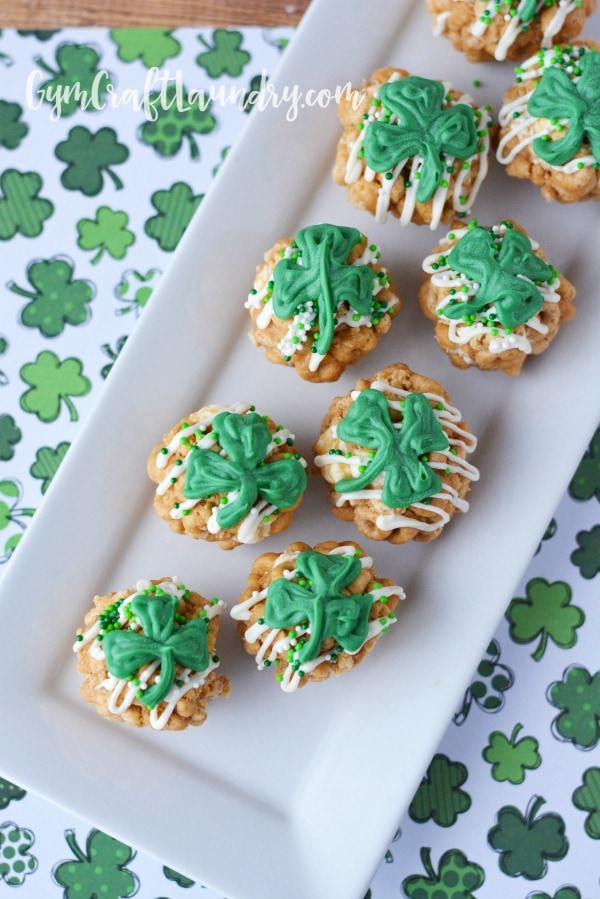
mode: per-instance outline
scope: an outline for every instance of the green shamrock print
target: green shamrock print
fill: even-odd
[[[584,772],[582,785],[575,790],[572,797],[573,804],[579,810],[588,812],[584,826],[587,834],[593,839],[600,839],[600,767],[591,767]]]
[[[573,81],[563,68],[552,66],[545,68],[540,80],[528,102],[528,112],[535,117],[548,119],[553,123],[557,120],[568,119],[568,126],[565,132],[562,127],[559,133],[563,135],[559,140],[539,137],[533,141],[533,149],[541,159],[553,166],[563,165],[573,158],[586,141],[590,146],[591,152],[596,161],[600,163],[600,97],[598,90],[600,75],[600,53],[591,49],[581,48],[582,55],[575,64],[574,74],[580,76]]]
[[[29,829],[20,827],[15,823],[8,821],[0,825],[0,883],[4,882],[8,886],[17,887],[22,885],[26,877],[37,869],[38,864],[37,860],[29,851],[35,840],[34,834]]]
[[[41,494],[45,494],[58,468],[65,456],[71,444],[66,441],[61,441],[55,449],[45,446],[38,449],[34,463],[30,466],[30,472],[31,476],[42,481],[41,486]]]
[[[341,493],[365,489],[380,473],[385,472],[381,501],[390,508],[403,508],[438,493],[442,487],[441,479],[423,457],[431,452],[445,450],[450,444],[428,400],[423,394],[413,393],[401,400],[402,412],[401,428],[396,427],[390,416],[388,401],[380,391],[369,388],[361,392],[337,427],[337,434],[341,439],[361,446],[375,449],[375,454],[366,466],[365,471],[355,478],[345,478],[337,482],[334,489]]]
[[[553,732],[562,740],[569,742],[582,749],[594,749],[600,739],[600,670],[592,676],[583,666],[573,665],[565,670],[562,680],[553,683],[548,687],[547,696],[548,700],[555,708],[560,709],[560,713],[553,722]]]
[[[533,318],[542,307],[544,299],[536,283],[551,282],[555,276],[555,271],[545,262],[533,253],[531,242],[527,236],[518,230],[507,230],[502,239],[490,230],[476,226],[470,229],[455,245],[447,257],[447,263],[454,272],[461,273],[479,285],[474,295],[462,303],[454,296],[443,309],[443,315],[450,319],[461,319],[470,322],[474,313],[480,313],[490,306],[494,307],[497,318],[504,327],[511,329]]]
[[[30,518],[35,514],[35,508],[20,506],[23,493],[20,483],[12,479],[2,479],[0,483],[0,531],[8,530],[13,532],[4,540],[4,555],[0,557],[0,562],[4,563],[11,557],[19,542]],[[19,529],[14,532],[14,528]]]
[[[585,618],[584,612],[576,606],[571,605],[572,593],[570,585],[562,581],[550,584],[545,578],[537,577],[528,582],[526,586],[526,597],[512,599],[505,616],[510,625],[509,631],[512,639],[517,643],[528,643],[539,638],[539,642],[531,657],[538,662],[543,656],[550,638],[559,648],[568,649],[574,646],[577,640],[577,629],[583,625]]]
[[[78,414],[71,397],[79,397],[87,395],[91,389],[91,382],[83,373],[82,361],[75,358],[68,358],[62,361],[52,351],[41,351],[35,361],[24,365],[20,371],[21,379],[31,387],[21,396],[20,405],[25,412],[35,414],[41,422],[54,422],[60,414],[63,401],[69,412],[71,421],[78,421]]]
[[[149,270],[144,274],[135,270],[126,270],[114,291],[119,300],[128,305],[117,310],[118,316],[134,310],[137,316],[148,302],[161,276],[161,271],[153,268]]]
[[[537,555],[541,550],[544,542],[550,540],[555,534],[557,529],[557,525],[556,521],[553,517],[549,523],[536,550],[535,554]]]
[[[597,575],[600,571],[600,525],[596,525],[589,531],[580,531],[576,536],[578,547],[571,555],[571,560],[579,569],[583,578],[591,579]]]
[[[445,88],[441,82],[416,76],[408,76],[399,80],[382,85],[378,96],[385,111],[384,120],[371,122],[366,130],[364,144],[364,157],[368,166],[376,172],[390,171],[400,163],[416,156],[423,158],[416,197],[418,202],[428,202],[442,179],[445,156],[467,159],[477,151],[477,138],[474,111],[470,106],[460,103],[445,107]],[[396,122],[389,121],[392,115],[396,117]]]
[[[120,60],[127,63],[139,60],[148,68],[163,66],[166,60],[179,55],[181,48],[180,42],[173,36],[173,29],[147,28],[122,28],[109,30],[110,36],[117,46],[117,55]]]
[[[244,92],[241,104],[241,109],[246,113],[250,113],[258,101],[259,99],[261,90],[268,81],[268,76],[263,72],[252,77],[249,84],[248,90]]]
[[[22,438],[22,432],[17,426],[13,417],[8,414],[0,414],[0,461],[8,461],[14,457],[14,447]]]
[[[194,195],[192,189],[188,184],[181,182],[176,182],[167,190],[158,190],[151,195],[151,203],[158,213],[146,220],[144,230],[147,235],[157,241],[161,249],[169,252],[175,249],[189,224],[195,212],[204,198],[204,194]]]
[[[0,177],[0,240],[9,240],[19,233],[26,237],[31,238],[39,236],[43,229],[44,223],[52,214],[54,210],[53,204],[48,200],[38,196],[43,183],[40,175],[35,172],[20,172],[14,169],[6,169]]]
[[[319,224],[302,229],[294,239],[294,257],[281,259],[274,268],[272,301],[275,314],[282,319],[290,318],[309,302],[313,304],[318,331],[314,336],[313,350],[324,357],[332,343],[336,321],[335,312],[343,302],[363,315],[371,311],[374,273],[368,265],[355,266],[347,262],[351,250],[363,239],[357,229],[325,224]]]
[[[4,809],[9,805],[11,801],[20,801],[26,794],[26,790],[1,777],[0,778],[0,809]]]
[[[176,626],[180,598],[166,594],[158,587],[156,592],[150,595],[142,593],[136,595],[128,606],[141,625],[141,632],[129,628],[112,630],[104,635],[102,645],[109,673],[120,679],[132,679],[140,667],[156,660],[160,660],[160,680],[148,688],[137,692],[138,699],[151,710],[164,700],[174,683],[177,664],[196,672],[205,670],[209,663],[206,619],[198,617]]]
[[[25,122],[20,121],[23,111],[22,107],[16,103],[0,100],[0,148],[12,150],[17,148],[28,132],[29,128]]]
[[[138,878],[126,867],[134,857],[135,853],[129,846],[96,829],[92,829],[87,836],[85,853],[78,844],[74,830],[68,829],[65,833],[65,839],[75,858],[58,863],[52,872],[54,881],[64,889],[64,899],[98,899],[104,895],[113,899],[126,899],[136,893],[139,885]]]
[[[402,880],[402,888],[406,896],[410,899],[475,899],[474,893],[483,885],[485,878],[484,870],[476,863],[469,860],[463,852],[457,849],[450,849],[441,856],[437,871],[433,867],[430,848],[424,846],[419,852],[426,875],[412,875]]]
[[[455,824],[459,814],[466,812],[471,807],[471,796],[461,788],[468,778],[467,768],[460,762],[450,760],[445,754],[436,754],[431,762],[425,775],[409,807],[409,814],[412,820],[421,823],[431,820],[444,828]]]
[[[100,372],[101,377],[105,379],[111,371],[114,364],[125,344],[127,340],[127,335],[122,335],[116,342],[114,350],[107,342],[101,346],[101,350],[109,357],[110,362],[103,366]]]
[[[164,875],[168,880],[172,881],[182,888],[186,889],[195,885],[195,881],[194,881],[177,871],[164,865],[162,870],[163,870]]]
[[[600,501],[600,426],[596,431],[593,438],[580,463],[569,485],[569,493],[575,500],[588,500],[595,496]]]
[[[571,885],[564,885],[558,889],[554,896],[550,896],[545,892],[540,892],[536,891],[529,893],[525,899],[582,899],[579,889]]]
[[[539,742],[533,737],[523,737],[517,741],[517,737],[522,729],[522,725],[517,723],[509,738],[499,731],[492,732],[489,736],[489,742],[482,753],[484,760],[492,765],[491,773],[494,780],[498,782],[507,781],[515,785],[523,783],[526,770],[533,770],[539,767],[542,761],[539,751]]]
[[[513,672],[505,665],[500,663],[501,650],[496,640],[492,640],[486,649],[486,655],[481,661],[471,684],[467,689],[460,708],[453,718],[455,724],[461,726],[466,720],[473,702],[484,712],[493,713],[500,711],[505,703],[505,691],[511,688],[514,682]]]
[[[195,160],[200,159],[200,151],[193,134],[207,134],[215,129],[217,122],[211,111],[212,103],[208,100],[194,100],[184,88],[182,92],[183,96],[179,99],[177,85],[170,82],[164,92],[150,94],[148,104],[153,118],[142,125],[139,132],[140,139],[163,157],[174,157],[181,149],[184,139],[187,140],[191,158]]]
[[[207,49],[196,57],[197,64],[204,69],[211,78],[217,78],[224,74],[228,74],[232,77],[238,77],[251,58],[251,54],[241,48],[244,36],[238,31],[219,28],[213,31],[213,46],[206,41],[203,35],[199,35],[198,40]]]
[[[28,290],[19,286],[13,281],[8,283],[8,289],[13,293],[30,301],[21,312],[21,321],[26,327],[36,328],[46,337],[54,337],[62,333],[66,324],[79,325],[89,320],[91,313],[89,306],[95,295],[95,286],[87,280],[74,279],[74,264],[64,257],[58,256],[48,260],[37,260],[30,263],[27,269],[27,276],[32,289]]]
[[[273,437],[262,417],[253,411],[244,416],[229,412],[221,412],[214,418],[212,434],[227,455],[222,455],[214,450],[193,446],[190,452],[183,495],[188,499],[200,499],[221,493],[228,494],[235,491],[236,495],[220,505],[216,518],[220,528],[229,529],[235,527],[248,513],[259,497],[279,508],[288,508],[294,505],[305,490],[307,478],[303,465],[296,458],[282,459],[270,462],[265,461]]]
[[[367,639],[369,624],[369,615],[374,599],[370,594],[342,593],[358,576],[362,569],[360,560],[354,556],[338,555],[327,555],[311,550],[299,553],[295,565],[295,580],[280,578],[272,582],[268,588],[264,614],[265,624],[274,629],[289,627],[308,620],[310,636],[304,642],[300,639],[297,659],[300,664],[316,659],[326,637],[333,637],[343,649],[349,652],[357,652]]]
[[[104,173],[111,179],[116,189],[121,189],[124,184],[111,168],[126,161],[129,156],[129,149],[123,144],[118,142],[116,133],[112,128],[104,127],[94,133],[83,126],[76,126],[70,130],[67,140],[59,143],[55,149],[56,158],[69,164],[61,175],[61,182],[67,190],[77,190],[87,196],[96,196],[104,186]]]
[[[59,33],[59,30],[24,30],[18,29],[17,33],[22,36],[34,36],[38,40],[44,42],[48,40],[55,34]]]
[[[106,206],[101,206],[97,210],[95,219],[82,219],[77,222],[78,238],[77,243],[80,248],[86,250],[98,250],[91,260],[91,264],[97,264],[102,258],[106,252],[113,258],[119,260],[124,258],[129,247],[135,240],[135,234],[126,227],[129,221],[127,213],[120,211],[115,211]]]
[[[35,57],[34,62],[51,77],[37,87],[37,93],[43,101],[50,104],[64,117],[72,115],[80,109],[93,108],[92,103],[96,98],[99,103],[104,103],[112,81],[110,75],[99,67],[101,57],[93,47],[71,43],[64,43],[59,46],[56,52],[56,70],[39,57]]]
[[[491,847],[500,853],[499,865],[502,872],[511,877],[521,876],[529,880],[538,880],[546,875],[548,868],[547,860],[556,861],[565,857],[569,846],[565,833],[565,824],[561,816],[555,813],[547,813],[536,817],[545,800],[538,796],[533,796],[524,815],[515,806],[504,806],[497,814],[497,823],[488,833],[488,842]]]

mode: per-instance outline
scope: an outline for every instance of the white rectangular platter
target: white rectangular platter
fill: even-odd
[[[542,358],[529,360],[519,378],[452,369],[415,302],[422,261],[445,231],[375,221],[352,207],[330,176],[339,129],[335,107],[300,106],[295,120],[287,102],[254,113],[194,220],[2,580],[0,600],[0,715],[12,724],[0,743],[1,773],[232,899],[360,899],[565,488],[600,417],[600,307],[593,235],[598,235],[598,206],[560,207],[545,203],[531,185],[510,180],[496,164],[472,212],[484,225],[511,216],[527,228],[578,289],[578,312]],[[232,605],[242,591],[254,557],[297,540],[349,539],[360,535],[331,514],[324,485],[315,477],[289,531],[257,546],[243,546],[230,553],[174,534],[152,511],[152,486],[144,473],[147,453],[174,423],[204,404],[247,400],[293,430],[308,457],[330,399],[352,388],[356,379],[398,360],[443,383],[480,440],[476,456],[482,479],[471,489],[471,511],[455,519],[437,542],[396,547],[368,542],[378,573],[403,585],[407,594],[396,625],[355,673],[287,695],[246,655],[228,617],[221,630],[222,672],[231,678],[232,696],[212,704],[206,725],[180,733],[138,731],[105,721],[81,700],[71,642],[94,595],[133,585],[138,578],[177,575],[190,587]],[[307,384],[290,369],[271,366],[247,339],[248,320],[243,305],[262,253],[278,239],[318,220],[357,226],[380,246],[405,306],[377,350],[332,385]],[[442,38],[433,38],[423,3],[418,0],[314,0],[271,85],[278,96],[294,85],[301,92],[358,83],[380,65],[398,65],[427,77],[443,78],[496,108],[513,75],[509,64],[470,65]],[[585,35],[599,35],[596,21]]]

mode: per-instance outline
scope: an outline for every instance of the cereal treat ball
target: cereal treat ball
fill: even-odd
[[[473,219],[466,228],[459,221],[423,263],[424,278],[418,299],[426,316],[435,322],[435,338],[455,366],[463,369],[473,365],[483,370],[500,370],[510,375],[518,375],[527,355],[538,355],[547,348],[556,335],[561,324],[574,316],[575,288],[546,261],[542,249],[520,226],[511,221],[503,221],[489,228],[480,227]]]
[[[199,594],[189,590],[174,577],[156,580],[141,580],[131,589],[94,597],[94,605],[84,618],[85,628],[79,631],[73,648],[78,657],[77,668],[84,677],[81,695],[106,718],[139,727],[149,726],[157,730],[179,730],[203,724],[207,716],[206,705],[209,699],[230,694],[229,679],[218,674],[219,658],[215,651],[219,622],[218,614],[225,608],[223,602],[214,598],[209,602]]]
[[[550,48],[557,43],[568,42],[579,35],[588,17],[596,9],[596,0],[426,0],[433,22],[434,34],[447,36],[456,48],[464,53],[468,60],[475,62],[491,60],[521,60],[541,48]]]
[[[388,212],[399,218],[402,225],[410,223],[429,224],[433,228],[469,211],[487,173],[492,119],[489,106],[478,108],[473,99],[441,81],[411,75],[403,69],[383,68],[374,72],[363,88],[350,91],[340,100],[339,113],[344,130],[338,146],[332,178],[339,184],[347,186],[349,198],[356,207],[370,211],[380,223],[386,220]]]
[[[251,340],[257,346],[264,346],[268,361],[295,367],[303,379],[315,382],[326,382],[338,379],[346,367],[374,348],[380,338],[390,327],[392,318],[401,306],[388,271],[379,263],[380,250],[357,230],[325,223],[307,227],[299,231],[295,237],[280,240],[265,254],[264,261],[257,269],[256,278],[246,304],[252,319]]]
[[[479,479],[479,471],[465,459],[475,448],[476,440],[447,394],[437,382],[413,372],[405,364],[394,364],[380,371],[371,380],[359,380],[355,391],[334,399],[323,421],[321,433],[314,446],[315,465],[328,484],[335,516],[353,522],[360,531],[371,539],[400,543],[411,540],[428,541],[438,536],[456,511],[467,511],[468,505],[464,498],[472,481]]]
[[[358,665],[373,648],[380,636],[396,620],[393,611],[398,601],[404,598],[404,591],[392,581],[376,577],[371,557],[364,555],[358,544],[327,541],[313,547],[301,542],[293,543],[281,555],[273,552],[261,555],[254,563],[248,581],[248,587],[231,611],[232,617],[238,621],[238,630],[247,652],[256,658],[259,669],[272,668],[283,691],[290,692],[310,681],[323,681],[333,674],[342,674]]]
[[[171,430],[151,453],[148,462],[148,475],[157,485],[154,506],[158,514],[168,522],[174,531],[217,543],[222,549],[231,549],[241,544],[254,543],[289,526],[295,510],[300,503],[306,486],[306,463],[294,445],[294,435],[281,425],[277,425],[266,415],[257,414],[254,406],[241,402],[231,406],[207,406],[191,414]]]
[[[500,127],[497,159],[504,164],[509,175],[530,181],[540,189],[546,199],[567,203],[600,198],[600,46],[592,42],[581,43],[540,51],[516,69],[516,81],[505,94],[499,116]]]

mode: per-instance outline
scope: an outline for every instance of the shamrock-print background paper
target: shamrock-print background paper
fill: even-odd
[[[230,28],[142,32],[134,30],[73,29],[56,32],[2,32],[0,42],[0,554],[6,566],[100,390],[114,361],[147,304],[171,254],[252,108],[215,107],[186,121],[149,123],[126,107],[95,112],[66,107],[59,121],[50,120],[47,109],[27,109],[23,87],[35,67],[49,83],[68,83],[74,76],[83,80],[106,68],[111,84],[141,89],[151,66],[178,68],[194,82],[233,84],[252,94],[264,70],[272,71],[292,33],[290,29]],[[578,468],[428,770],[382,861],[368,894],[373,899],[598,899],[600,895],[600,692],[598,579],[600,564],[600,429]],[[210,897],[217,894],[136,850],[4,779],[0,779],[0,894],[32,899]],[[394,747],[380,748],[386,764],[393,764]]]

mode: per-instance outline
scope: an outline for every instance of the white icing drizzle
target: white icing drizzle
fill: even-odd
[[[499,61],[505,61],[509,51],[521,32],[524,23],[521,18],[521,12],[528,0],[521,0],[516,8],[507,7],[501,0],[491,0],[471,27],[471,34],[476,37],[482,37],[492,23],[498,16],[502,16],[506,26],[499,39],[494,52],[494,58]],[[546,22],[542,30],[542,47],[547,48],[552,47],[553,38],[558,34],[565,22],[568,15],[577,8],[576,0],[558,0],[553,17]],[[536,10],[536,14],[547,10],[546,0],[538,0]]]
[[[479,286],[476,282],[470,280],[463,274],[455,271],[446,263],[439,263],[439,257],[444,254],[438,251],[426,257],[422,265],[423,270],[430,275],[432,285],[447,292],[436,308],[439,317],[448,327],[447,338],[457,346],[463,346],[470,343],[475,337],[490,336],[487,348],[491,353],[499,354],[516,348],[526,354],[531,354],[532,346],[524,328],[530,328],[543,336],[550,330],[539,317],[545,306],[535,315],[516,330],[507,332],[498,320],[496,307],[491,303],[477,314],[477,320],[470,324],[445,316],[443,311],[453,298],[449,291],[453,289],[461,292],[456,294],[463,301],[475,295]],[[549,282],[544,282],[537,285],[545,304],[558,303],[561,298],[558,292],[560,281],[558,277]],[[468,232],[468,228],[452,230],[440,243],[452,243],[454,239],[459,240]],[[500,243],[509,229],[503,223],[493,226],[492,231]],[[528,237],[532,250],[537,250],[540,244]]]
[[[297,636],[291,638],[285,630],[270,627],[264,622],[257,621],[246,629],[244,636],[246,642],[253,643],[262,638],[261,645],[255,658],[260,671],[277,663],[280,654],[294,648],[299,638],[310,633],[310,627],[304,628],[297,624],[293,629]],[[315,659],[302,663],[301,669],[295,670],[290,662],[285,668],[280,685],[285,692],[292,692],[298,688],[304,675],[299,674],[300,670],[306,675],[323,663],[332,659],[332,652],[319,654]],[[239,621],[249,621],[252,616],[252,609],[257,603],[266,599],[267,589],[254,591],[250,597],[234,606],[230,612],[231,617]],[[385,631],[396,619],[392,613],[382,618],[370,621],[366,639],[352,655],[357,654],[369,640]],[[368,592],[376,602],[380,600],[384,602],[387,597],[396,596],[401,600],[405,598],[404,590],[398,585],[376,587]],[[281,555],[273,562],[273,569],[288,562],[292,565],[292,569],[284,569],[283,576],[290,581],[300,573],[293,567],[299,552],[290,552]],[[354,555],[356,547],[348,545],[336,547],[329,551],[328,555]],[[373,568],[373,559],[368,556],[361,556],[359,560],[363,569]]]
[[[434,36],[441,36],[444,32],[446,28],[447,21],[450,15],[450,11],[446,11],[438,14],[435,18],[433,27],[432,32]]]
[[[451,156],[443,154],[444,171],[460,166],[460,170],[455,180],[452,192],[452,207],[458,214],[467,213],[473,204],[488,170],[488,156],[490,144],[489,129],[493,118],[485,107],[477,108],[472,97],[465,92],[456,101],[452,100],[448,105],[465,104],[475,109],[478,135],[476,154],[467,159],[457,161]],[[406,178],[403,205],[399,223],[404,226],[411,222],[417,201],[418,175],[424,160],[418,155],[401,161],[391,170],[381,174],[375,214],[376,222],[386,222],[393,187],[403,172]],[[373,181],[377,173],[367,165],[361,154],[368,128],[372,123],[381,120],[384,115],[383,106],[371,105],[366,118],[361,121],[362,127],[355,141],[350,144],[350,151],[346,166],[345,182],[352,185],[362,177],[367,181]],[[438,227],[448,200],[450,181],[449,177],[435,189],[432,199],[432,215],[430,226],[432,230]],[[471,166],[478,161],[478,169],[468,194],[464,194],[466,180],[471,174]],[[394,113],[386,120],[391,124],[398,123],[398,117]],[[386,83],[398,80],[400,76],[395,71]],[[446,95],[453,88],[448,82],[443,82]],[[379,97],[379,89],[373,95],[374,100]],[[410,171],[405,172],[406,166],[410,162]]]
[[[163,701],[156,707],[150,710],[150,725],[157,730],[163,729],[167,724],[179,700],[191,690],[202,686],[211,672],[219,667],[218,657],[212,656],[207,668],[201,672],[195,672],[188,668],[183,669],[176,679],[182,684],[174,683]],[[136,684],[110,674],[97,685],[96,689],[109,691],[110,695],[107,706],[112,715],[121,715],[129,709],[135,700],[137,691],[147,689],[150,680],[160,665],[158,658],[139,671]],[[85,631],[72,647],[74,652],[79,652],[91,642],[90,655],[98,661],[105,661],[105,656],[101,642],[96,639],[100,630],[99,619]],[[140,623],[130,621],[127,616],[127,610],[135,598],[149,588],[153,582],[146,579],[140,579],[135,586],[135,590],[121,602],[118,612],[118,622],[121,627],[128,623],[129,629],[140,630]],[[180,584],[177,576],[159,582],[156,586],[161,588],[165,594],[181,599],[187,589]],[[207,618],[211,619],[225,609],[225,603],[220,600],[216,603],[208,603],[203,606]],[[160,681],[160,676],[154,679]]]

